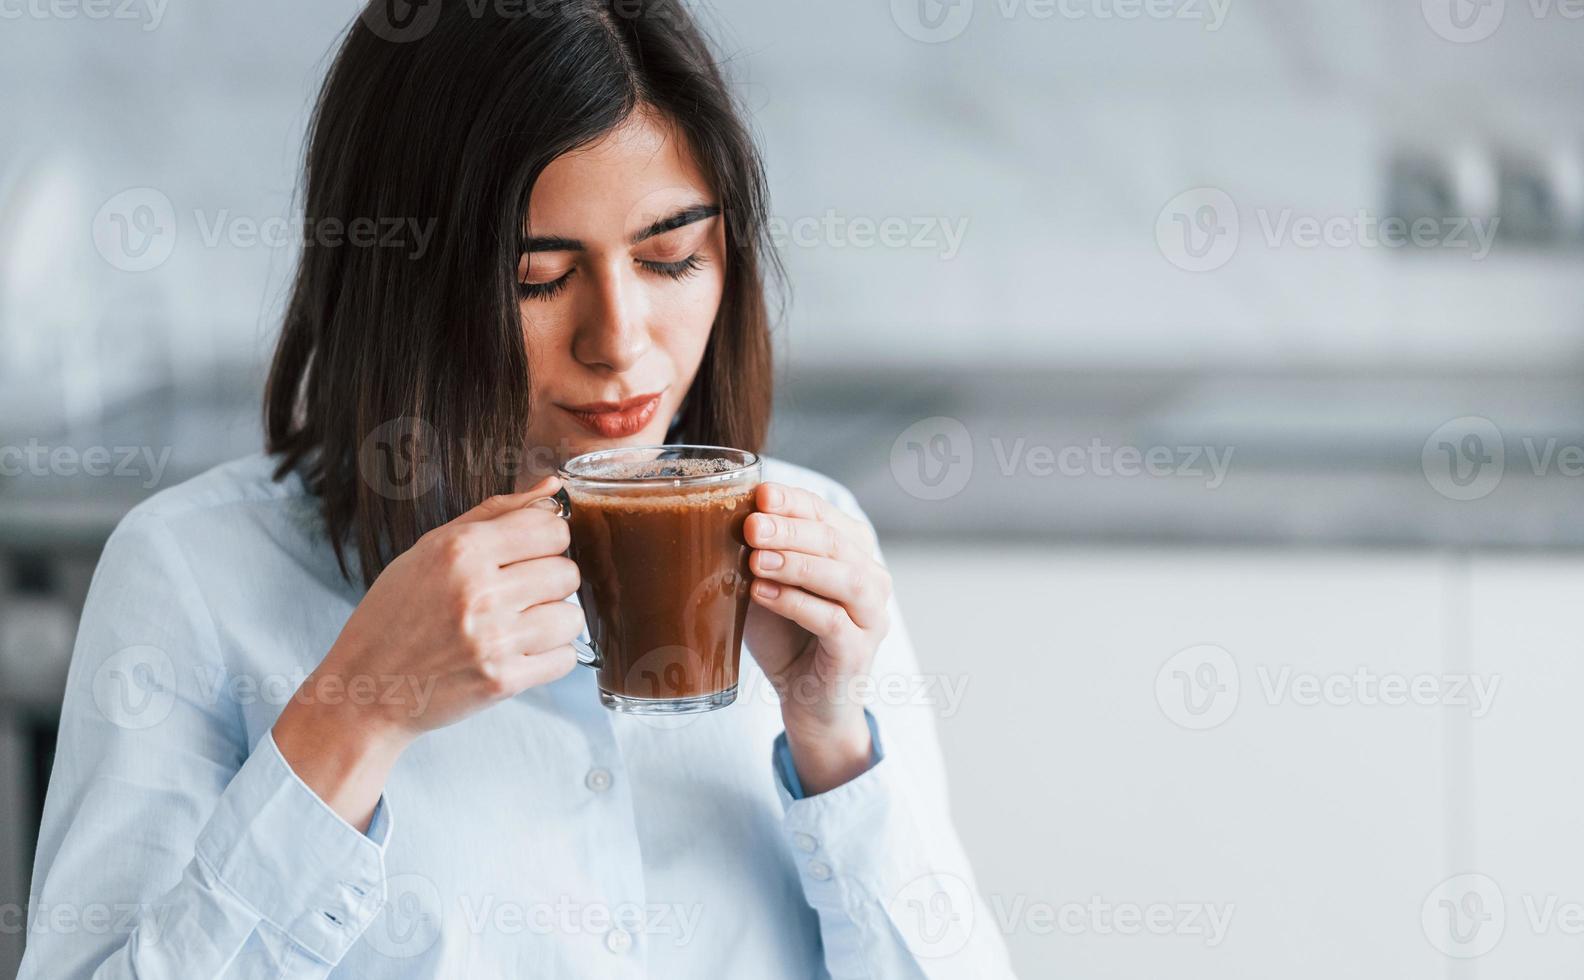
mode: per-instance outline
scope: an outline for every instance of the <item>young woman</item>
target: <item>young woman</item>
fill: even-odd
[[[566,0],[513,5],[483,3],[371,7],[346,38],[319,99],[306,162],[307,241],[266,392],[267,452],[221,466],[136,507],[105,546],[79,629],[37,860],[24,978],[751,977],[1005,976],[1004,950],[953,832],[930,705],[859,698],[864,685],[896,692],[917,669],[869,523],[849,492],[822,475],[770,459],[747,529],[754,580],[738,703],[665,725],[604,710],[569,644],[584,629],[565,523],[538,502],[558,489],[553,466],[587,449],[676,441],[758,449],[771,407],[764,194],[761,165],[703,40],[680,6],[657,0]]]

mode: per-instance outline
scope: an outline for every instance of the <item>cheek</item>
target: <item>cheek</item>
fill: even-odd
[[[547,346],[547,323],[543,312],[533,308],[533,304],[526,302],[519,304],[519,319],[525,347],[531,365],[541,356]]]
[[[531,397],[535,402],[547,396],[545,381],[563,372],[571,356],[571,334],[573,321],[568,311],[561,308],[561,304],[529,301],[519,304],[519,316],[528,366]]]
[[[724,277],[717,267],[711,266],[699,271],[695,276],[661,289],[656,301],[655,316],[652,321],[657,341],[662,343],[676,355],[699,356],[706,344],[717,316],[723,294]]]

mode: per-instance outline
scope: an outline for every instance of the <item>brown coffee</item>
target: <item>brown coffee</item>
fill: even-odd
[[[737,484],[685,490],[570,490],[572,555],[582,574],[579,596],[595,650],[599,652],[598,683],[601,690],[622,698],[670,700],[711,696],[735,690],[750,579],[744,524],[753,509],[754,486]]]

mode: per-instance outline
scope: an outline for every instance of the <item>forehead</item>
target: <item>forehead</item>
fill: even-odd
[[[534,236],[555,235],[608,244],[623,243],[629,235],[688,204],[712,201],[715,195],[680,129],[650,113],[635,112],[626,121],[591,145],[554,158],[537,180],[530,197],[528,226]]]

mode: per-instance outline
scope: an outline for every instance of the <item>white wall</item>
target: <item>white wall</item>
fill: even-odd
[[[886,549],[923,672],[967,681],[960,708],[938,722],[952,777],[956,819],[995,920],[974,927],[1003,929],[1022,977],[1446,977],[1563,976],[1573,963],[1584,893],[1584,850],[1573,827],[1583,799],[1571,757],[1584,729],[1571,705],[1578,687],[1576,609],[1584,572],[1577,561],[1341,552],[1075,551],[943,547],[894,542]],[[1096,897],[1110,904],[1205,903],[1233,907],[1230,929],[1219,946],[1197,935],[1104,934],[1086,914],[1055,928],[1028,910],[1086,906]],[[1215,728],[1187,728],[1175,685],[1157,695],[1157,675],[1175,653],[1207,643],[1230,655],[1239,689],[1210,702],[1231,711]],[[1362,667],[1373,678],[1480,677],[1489,705],[1367,703],[1368,687],[1340,686],[1310,705],[1280,677],[1355,678]],[[1449,887],[1458,898],[1488,879],[1487,910],[1494,915],[1457,959],[1432,944],[1449,936],[1437,886],[1463,873]],[[1458,699],[1449,679],[1436,696]]]

